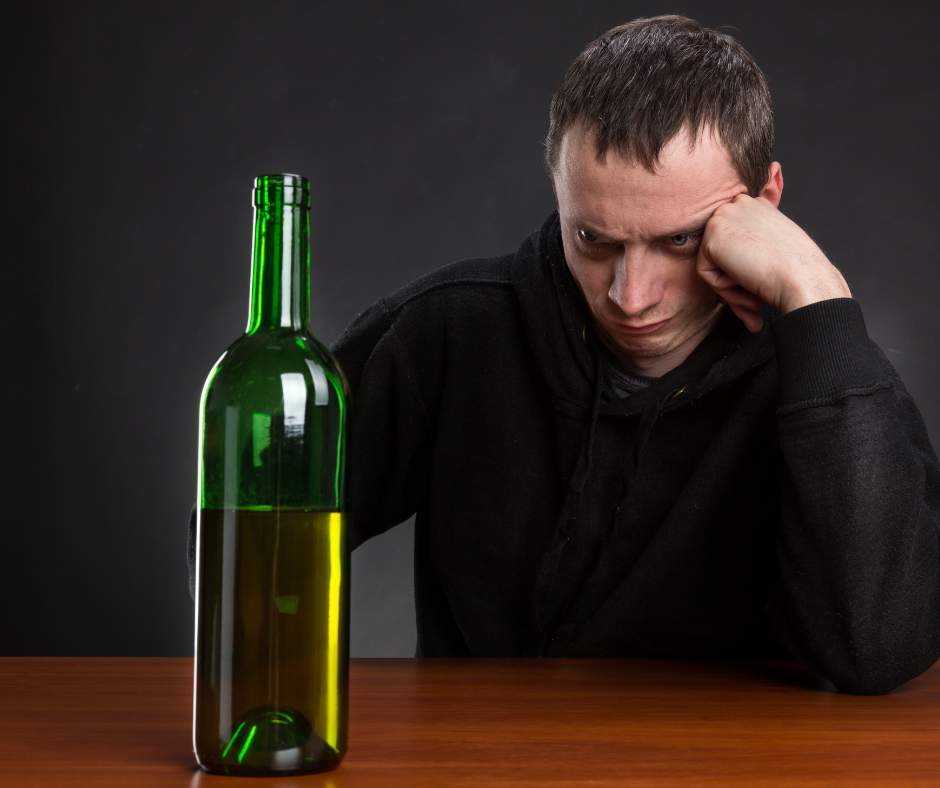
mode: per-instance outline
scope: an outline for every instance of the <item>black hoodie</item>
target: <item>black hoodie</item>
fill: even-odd
[[[416,514],[414,573],[419,656],[603,656],[698,658],[797,658],[847,692],[883,693],[924,672],[940,655],[940,608],[938,532],[940,469],[919,412],[888,360],[868,338],[857,301],[842,298],[813,304],[776,319],[766,310],[763,330],[751,335],[729,311],[682,365],[625,399],[607,395],[585,303],[566,267],[556,213],[512,255],[457,263],[429,274],[369,308],[350,325],[332,348],[353,389],[352,494],[353,547]]]

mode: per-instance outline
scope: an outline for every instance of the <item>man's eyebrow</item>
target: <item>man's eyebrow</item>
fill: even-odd
[[[707,221],[702,223],[691,229],[682,229],[665,233],[660,237],[673,237],[679,235],[699,235],[703,233],[707,222]]]
[[[705,226],[713,214],[711,214],[705,219],[700,221],[692,228],[673,230],[660,234],[658,238],[670,238],[679,235],[700,235],[704,233]],[[594,235],[599,239],[595,243],[620,243],[620,241],[613,239],[605,233],[586,222],[581,222],[575,221],[573,223],[577,231],[585,231]]]
[[[615,243],[619,243],[609,236],[585,222],[576,222],[573,223],[577,232],[585,231],[598,237],[598,242]]]
[[[693,229],[685,229],[671,232],[660,237],[672,237],[676,235],[698,235],[704,233],[704,230],[708,222],[713,216],[719,205],[703,220]],[[735,198],[731,198],[731,200],[727,200],[721,203],[721,206],[731,201]]]

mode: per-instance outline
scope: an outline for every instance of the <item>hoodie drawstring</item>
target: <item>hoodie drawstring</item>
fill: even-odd
[[[639,470],[640,458],[655,424],[664,410],[669,401],[683,392],[686,386],[672,391],[659,401],[652,401],[648,403],[642,412],[638,423],[634,446],[634,463],[627,488],[627,492],[631,488]]]
[[[547,651],[553,639],[547,636],[544,606],[554,581],[564,548],[568,541],[581,504],[582,492],[591,468],[592,451],[596,421],[598,417],[603,385],[603,377],[599,366],[590,424],[585,440],[585,444],[562,511],[559,528],[543,561],[536,587],[540,589],[536,599],[537,622],[541,636],[540,655]],[[629,494],[639,470],[640,458],[656,423],[670,401],[684,391],[687,386],[682,386],[659,400],[649,402],[642,412],[638,423],[634,446],[634,464],[620,504],[617,508],[618,513]],[[597,570],[597,563],[583,585],[589,584]],[[578,605],[578,619],[582,617],[583,596]],[[603,550],[612,534],[608,533]]]
[[[552,588],[563,551],[569,540],[573,526],[576,524],[581,506],[583,490],[591,469],[594,438],[603,390],[603,377],[600,364],[600,359],[595,350],[595,360],[597,372],[593,404],[588,427],[586,431],[577,467],[569,483],[569,487],[559,519],[559,524],[543,560],[536,582],[536,626],[542,633],[548,624],[544,619],[547,598]]]

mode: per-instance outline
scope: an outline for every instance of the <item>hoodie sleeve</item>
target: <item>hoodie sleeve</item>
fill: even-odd
[[[384,301],[380,300],[355,320],[343,333],[331,348],[348,381],[352,394],[352,420],[350,436],[352,536],[352,548],[404,521],[414,514],[426,488],[427,470],[427,447],[430,433],[428,413],[420,393],[414,368]]]
[[[784,593],[774,615],[777,635],[794,654],[846,692],[866,694],[885,693],[925,671],[940,655],[940,550],[937,543],[940,518],[940,467],[922,418],[892,365],[868,337],[859,305],[852,299],[834,299],[813,304],[780,317],[772,325],[781,383],[778,429],[785,465],[778,546]]]

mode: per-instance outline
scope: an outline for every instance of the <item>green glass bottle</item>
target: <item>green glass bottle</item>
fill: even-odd
[[[349,393],[343,374],[327,349],[309,331],[309,182],[297,175],[267,175],[256,178],[253,265],[249,321],[246,333],[225,351],[208,376],[201,400],[198,492],[194,720],[194,748],[199,765],[207,771],[236,775],[285,775],[330,770],[341,762],[347,746],[349,558],[346,511],[346,433]]]

